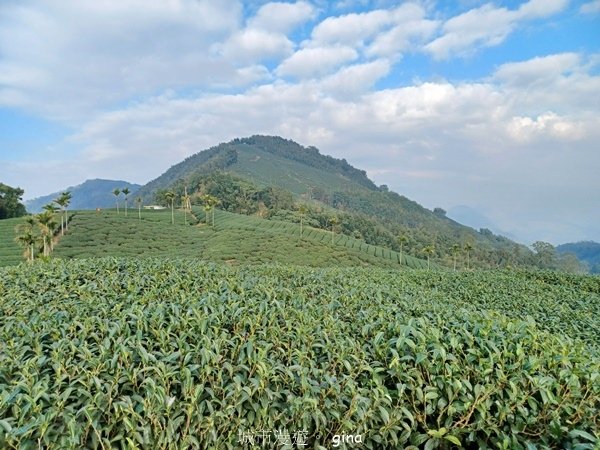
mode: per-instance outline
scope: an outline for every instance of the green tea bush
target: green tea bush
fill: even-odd
[[[241,448],[240,434],[249,430],[305,431],[308,448],[331,448],[336,435],[361,435],[361,448],[591,448],[597,444],[600,427],[600,359],[595,336],[600,324],[600,299],[594,287],[598,280],[580,276],[545,281],[544,274],[503,272],[473,273],[402,272],[379,269],[316,269],[276,266],[234,268],[186,260],[148,259],[105,259],[60,261],[0,269],[0,448],[140,448],[144,449]],[[566,319],[571,315],[587,319],[588,329]]]

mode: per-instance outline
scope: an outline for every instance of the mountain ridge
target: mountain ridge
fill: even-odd
[[[68,191],[72,193],[72,199],[68,209],[78,209],[82,210],[113,207],[115,204],[115,198],[112,192],[115,189],[129,188],[131,192],[129,195],[130,201],[136,192],[141,186],[140,185],[121,180],[112,180],[96,178],[86,180],[82,183],[74,186],[69,187],[60,191],[26,201],[25,205],[29,213],[37,213],[41,211],[44,205],[51,203],[59,196],[61,192]]]

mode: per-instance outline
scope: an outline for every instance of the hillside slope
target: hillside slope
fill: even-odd
[[[474,264],[485,267],[531,264],[532,254],[528,248],[484,229],[480,232],[451,220],[442,213],[430,211],[417,203],[384,187],[378,187],[369,179],[364,171],[354,168],[345,161],[321,154],[316,148],[303,146],[280,137],[254,136],[222,144],[192,156],[174,166],[139,190],[146,202],[161,202],[161,195],[168,189],[174,191],[179,199],[186,191],[192,195],[206,189],[205,178],[216,173],[223,173],[242,178],[257,189],[268,187],[290,193],[295,204],[271,205],[268,215],[277,215],[279,209],[297,210],[300,203],[308,203],[324,214],[343,216],[342,225],[344,233],[359,236],[371,244],[381,245],[399,251],[398,236],[403,236],[406,241],[403,245],[412,255],[423,255],[423,248],[432,247],[435,259],[450,266],[459,258],[462,265]],[[230,212],[243,212],[242,208],[233,207]],[[215,190],[210,194],[220,197],[221,191]],[[287,216],[279,214],[278,218]]]
[[[60,239],[52,256],[65,259],[93,258],[107,256],[132,257],[161,257],[198,259],[235,264],[281,263],[317,267],[342,267],[427,268],[427,262],[405,255],[400,255],[383,247],[373,246],[347,236],[327,232],[306,227],[301,237],[298,226],[284,222],[267,220],[220,211],[216,211],[214,228],[205,224],[196,225],[196,219],[177,210],[174,215],[175,223],[171,223],[171,211],[143,211],[140,218],[132,212],[128,217],[111,210],[102,212],[80,211],[73,212],[69,233]],[[195,207],[196,214],[203,213]]]
[[[119,189],[128,188],[131,192],[129,195],[129,202],[132,203],[133,195],[140,187],[140,185],[118,180],[93,179],[86,181],[80,185],[69,187],[61,191],[27,201],[25,205],[29,213],[37,213],[41,212],[44,205],[51,203],[59,196],[61,192],[68,191],[72,193],[72,199],[69,208],[78,210],[115,207],[115,197],[112,193],[114,189]],[[121,195],[120,202],[124,201],[124,197]]]

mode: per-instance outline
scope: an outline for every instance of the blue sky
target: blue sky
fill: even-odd
[[[94,178],[124,179],[143,184],[192,153],[234,138],[258,134],[278,134],[365,168],[372,179],[431,208],[464,205],[477,209],[501,228],[528,244],[539,239],[557,243],[587,239],[600,240],[600,151],[600,1],[539,0],[494,2],[459,0],[454,2],[365,0],[275,2],[227,0],[107,0],[100,2],[23,0],[0,2],[0,181],[24,188],[28,199]]]

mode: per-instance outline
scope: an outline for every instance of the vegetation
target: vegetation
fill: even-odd
[[[129,215],[128,214],[128,197],[131,191],[127,188],[124,188],[120,191],[124,194],[125,198],[125,216]]]
[[[115,198],[116,206],[116,210],[118,214],[119,212],[119,197],[121,193],[120,189],[116,188],[112,191],[112,192]]]
[[[575,254],[568,252],[557,252],[556,248],[549,243],[541,241],[537,241],[531,245],[535,252],[535,263],[537,267],[544,269],[562,271],[572,273],[584,273],[588,271],[588,267],[578,259]]]
[[[335,235],[335,242],[331,244],[331,232],[305,226],[302,237],[297,225],[285,222],[267,220],[215,210],[215,227],[202,225],[193,227],[196,219],[191,215],[192,221],[186,224],[183,211],[175,211],[175,224],[171,224],[171,211],[145,211],[141,219],[125,218],[114,211],[79,211],[71,213],[72,230],[56,244],[53,256],[59,258],[96,258],[106,256],[163,257],[181,257],[223,262],[230,264],[255,264],[274,262],[318,267],[339,266],[364,266],[398,268],[404,267],[415,268],[427,267],[425,261],[405,255],[401,265],[399,254],[383,247],[371,246],[362,241],[343,235]],[[191,209],[198,217],[202,217],[202,208],[194,205]]]
[[[251,430],[303,430],[310,448],[330,447],[335,434],[361,434],[364,448],[556,448],[594,448],[600,436],[600,282],[598,278],[542,272],[485,272],[393,271],[378,269],[317,269],[275,266],[234,268],[184,260],[107,258],[94,260],[62,261],[0,269],[0,448],[240,448],[240,433]]]
[[[590,273],[600,274],[600,244],[592,241],[582,241],[582,242],[563,244],[556,247],[556,251],[560,258],[570,254],[576,256],[580,262],[586,265]]]
[[[19,188],[14,188],[0,182],[0,219],[6,219],[20,217],[26,214],[25,206],[21,203],[24,190]]]

